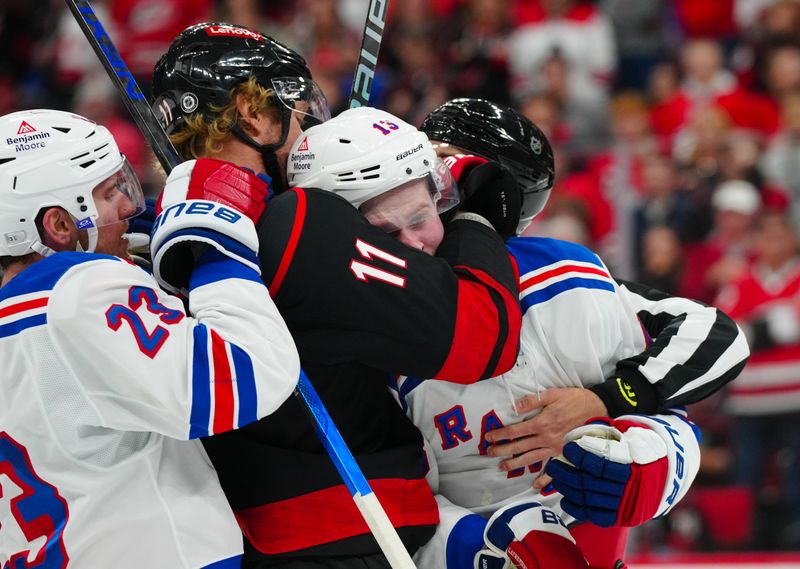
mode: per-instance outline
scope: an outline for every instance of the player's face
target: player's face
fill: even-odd
[[[284,182],[287,180],[286,171],[286,166],[291,148],[295,141],[301,135],[302,131],[300,120],[303,116],[298,113],[292,113],[289,123],[288,132],[284,144],[274,151]],[[257,138],[257,142],[264,145],[271,145],[277,143],[280,139],[282,132],[282,122],[271,116],[262,115],[255,120],[261,134]]]
[[[360,209],[369,222],[394,236],[401,242],[410,247],[433,255],[441,242],[444,234],[444,230],[426,180],[418,180],[392,190],[365,202]]]
[[[137,213],[137,206],[131,198],[120,190],[120,184],[124,183],[122,170],[103,181],[95,187],[92,194],[98,213],[96,224],[98,228],[98,240],[95,248],[96,252],[117,256],[123,258],[128,258],[128,242],[122,235],[127,232],[128,226],[127,219]]]

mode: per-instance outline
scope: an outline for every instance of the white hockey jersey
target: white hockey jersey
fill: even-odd
[[[96,569],[149,567],[153,569],[202,568],[242,553],[241,533],[201,443],[196,438],[239,427],[272,412],[290,395],[299,374],[299,360],[288,330],[255,271],[222,256],[195,268],[189,300],[192,316],[186,314],[181,301],[162,291],[149,273],[117,258],[87,253],[58,253],[26,268],[0,290],[0,361],[2,365],[0,412],[0,566]]]
[[[735,341],[721,351],[721,364],[710,364],[700,373],[691,362],[714,326],[717,310],[695,302],[673,298],[653,302],[616,283],[599,257],[580,245],[545,238],[527,237],[510,239],[506,244],[520,267],[520,300],[523,310],[520,354],[516,366],[502,376],[469,385],[402,377],[396,381],[399,400],[426,440],[429,450],[434,491],[438,491],[442,522],[435,538],[419,553],[419,567],[445,567],[443,557],[449,528],[470,511],[488,516],[498,508],[521,499],[535,499],[561,513],[568,524],[575,521],[559,509],[560,493],[535,493],[531,484],[545,471],[541,462],[507,473],[498,468],[499,459],[486,456],[486,432],[527,418],[516,415],[513,403],[517,398],[552,387],[587,387],[607,380],[621,361],[646,351],[653,341],[638,316],[643,311],[680,320],[676,330],[670,330],[668,339],[644,359],[638,370],[652,383],[683,373],[687,376],[683,386],[673,386],[676,393],[697,389],[726,373],[749,355],[742,334],[734,331]],[[671,476],[657,515],[663,515],[684,495],[699,467],[698,437],[682,411],[675,411],[644,420],[668,441]]]

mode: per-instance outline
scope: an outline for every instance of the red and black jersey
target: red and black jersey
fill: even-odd
[[[392,397],[387,387],[388,372],[466,382],[495,376],[512,368],[518,349],[521,319],[517,298],[517,273],[500,237],[484,225],[462,219],[449,224],[436,257],[406,247],[390,235],[370,225],[348,202],[331,192],[296,189],[271,199],[258,225],[262,275],[295,340],[303,366],[401,537],[412,552],[431,537],[439,513],[426,480],[421,436]],[[292,397],[276,412],[255,424],[204,441],[230,502],[252,546],[247,556],[367,555],[380,551],[317,437],[300,401]]]

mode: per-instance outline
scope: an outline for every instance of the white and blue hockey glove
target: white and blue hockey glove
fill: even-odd
[[[546,471],[552,478],[552,486],[563,495],[561,505],[564,511],[578,520],[587,521],[599,526],[635,526],[655,517],[662,502],[669,473],[668,447],[663,438],[645,424],[626,419],[595,418],[589,423],[567,433],[562,457],[549,461]]]
[[[261,274],[258,256],[258,237],[254,225],[263,211],[270,191],[266,182],[252,173],[227,162],[210,159],[199,159],[184,162],[172,171],[156,206],[158,216],[153,226],[150,247],[154,275],[162,286],[174,292],[186,292],[195,260],[204,252],[213,248]]]
[[[535,501],[509,505],[498,510],[489,520],[484,531],[485,547],[475,555],[474,569],[506,569],[514,567],[521,569],[585,569],[589,566],[568,530],[559,516],[552,510]]]

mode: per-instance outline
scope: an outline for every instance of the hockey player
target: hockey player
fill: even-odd
[[[518,501],[530,498],[564,511],[571,521],[588,520],[604,526],[632,526],[667,512],[685,493],[698,469],[699,450],[694,428],[675,405],[693,402],[736,376],[748,355],[747,346],[737,327],[723,314],[713,308],[613,281],[600,258],[581,246],[549,239],[528,237],[508,239],[507,246],[520,268],[520,295],[524,312],[520,357],[513,371],[472,386],[401,378],[397,385],[402,404],[426,438],[435,460],[431,460],[433,483],[439,489],[443,518],[436,538],[418,554],[423,567],[470,567],[477,552],[480,563],[504,563],[503,549],[490,537],[506,524],[508,512],[524,507]],[[388,192],[379,179],[356,185],[341,176],[354,165],[367,165],[377,142],[370,125],[387,120],[379,110],[346,111],[340,117],[309,130],[302,143],[319,158],[288,163],[291,183],[320,186],[348,198],[369,220],[411,246],[435,252],[440,221],[435,208],[436,197],[404,184]],[[594,415],[607,416],[602,425],[592,424],[569,432],[564,453],[575,464],[554,470],[558,492],[533,490],[547,455],[518,469],[497,470],[497,462],[486,455],[488,432],[521,419],[514,408],[516,398],[545,388],[569,388],[600,400],[599,406],[572,410],[575,428]],[[518,113],[480,101],[466,103],[465,120],[452,126],[462,140],[473,134],[488,149],[481,152],[514,171],[523,188],[523,219],[518,231],[543,208],[552,184],[552,154],[545,136]],[[621,556],[626,530],[616,527],[606,533],[589,523],[573,528],[584,553],[595,567],[614,568]],[[460,155],[446,159],[456,175],[465,167],[479,168],[487,159]],[[636,391],[643,380],[652,392]],[[469,512],[494,516],[487,522]],[[601,531],[583,533],[587,525]],[[654,376],[669,371],[668,378]]]
[[[369,224],[347,201],[327,191],[297,188],[285,192],[285,165],[291,146],[308,126],[327,119],[327,107],[301,56],[259,33],[228,24],[202,24],[182,31],[156,66],[153,79],[154,108],[163,114],[165,126],[183,157],[212,156],[271,176],[278,195],[269,202],[257,227],[263,278],[296,341],[303,366],[411,553],[430,538],[438,521],[438,509],[425,477],[421,435],[386,391],[386,370],[464,382],[487,378],[510,369],[516,358],[521,318],[516,297],[516,275],[500,236],[489,225],[517,225],[521,196],[513,177],[495,164],[483,170],[481,176],[464,182],[481,187],[481,200],[466,205],[447,226],[436,257],[409,248]],[[290,399],[273,415],[251,427],[205,441],[207,450],[250,545],[244,559],[246,567],[387,567],[386,561],[312,429],[300,402]],[[416,142],[391,157],[392,166],[404,165],[420,175],[431,175],[435,164],[416,160],[420,150]],[[369,178],[371,172],[353,172],[353,176]]]
[[[107,129],[76,115],[53,110],[30,110],[0,117],[0,263],[4,270],[0,299],[0,359],[3,363],[0,432],[0,567],[239,568],[243,544],[238,526],[198,437],[237,428],[273,412],[291,393],[299,373],[299,359],[291,337],[258,274],[254,224],[267,193],[267,185],[247,172],[208,160],[183,164],[168,178],[162,201],[165,211],[153,236],[161,252],[155,263],[165,262],[182,247],[192,246],[195,257],[189,276],[190,314],[147,273],[126,259],[128,221],[145,205],[140,185]]]

